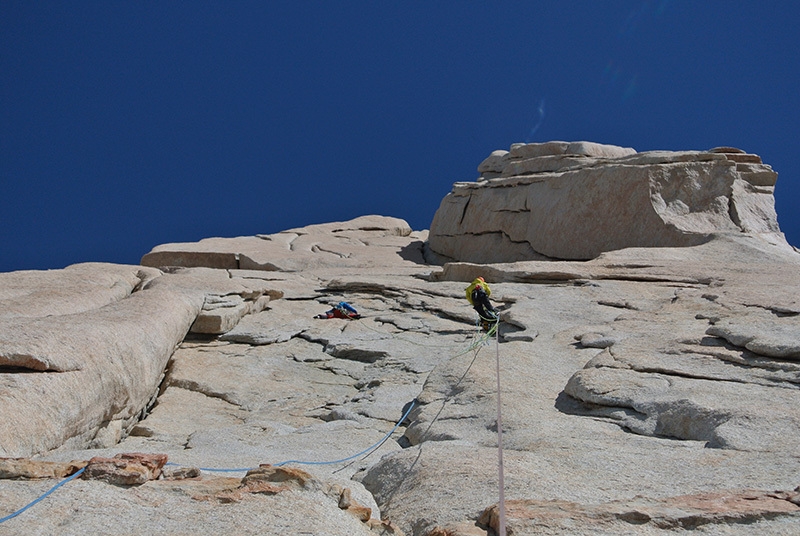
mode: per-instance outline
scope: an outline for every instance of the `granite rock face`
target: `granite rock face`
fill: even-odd
[[[773,195],[777,174],[757,156],[732,148],[721,147],[706,151],[659,151],[636,153],[633,149],[582,142],[549,142],[538,144],[516,144],[508,151],[494,151],[477,169],[483,175],[475,182],[456,183],[435,214],[430,231],[430,250],[443,260],[487,263],[545,259],[589,260],[606,251],[635,247],[687,247],[701,244],[718,234],[748,234],[788,247],[778,227]]]
[[[499,521],[497,387],[499,362],[507,526],[510,534],[666,534],[692,529],[707,535],[794,534],[800,529],[800,418],[800,323],[800,255],[780,240],[779,232],[712,232],[690,247],[663,247],[653,244],[596,253],[590,260],[522,260],[514,262],[430,264],[437,257],[425,231],[415,233],[401,219],[366,216],[352,221],[311,226],[275,234],[160,246],[142,259],[149,266],[79,265],[58,271],[0,274],[0,298],[6,306],[0,321],[0,446],[0,518],[42,495],[61,477],[92,466],[89,476],[67,483],[32,509],[0,524],[3,534],[120,534],[191,533],[467,536],[495,534]],[[520,146],[481,165],[490,186],[508,166],[547,156],[603,162],[645,157],[625,149],[586,143]],[[479,274],[489,282],[502,316],[497,337],[486,338],[464,296],[464,288]],[[340,301],[350,302],[362,316],[356,320],[314,318]],[[726,150],[701,154],[715,165],[751,156]],[[771,230],[770,216],[753,211],[751,228]]]
[[[251,280],[231,278],[225,271],[202,269],[182,269],[168,275],[152,268],[99,264],[71,266],[62,270],[0,274],[4,300],[0,303],[11,302],[0,321],[0,368],[2,380],[0,392],[0,455],[15,457],[36,455],[61,447],[110,446],[119,441],[153,403],[170,357],[189,331],[205,315],[204,304],[210,297],[225,295],[246,299],[271,295],[268,285]],[[20,305],[23,299],[27,300],[27,308]]]
[[[393,241],[400,245],[413,232],[406,222],[400,219],[376,216],[363,216],[350,221],[313,225],[304,228],[287,230],[275,234],[250,237],[204,239],[197,243],[165,244],[156,247],[142,258],[141,264],[145,266],[164,266],[205,267],[223,269],[263,270],[289,272],[328,267],[334,268],[351,267],[364,269],[374,264],[378,266],[384,263],[375,248],[364,248],[371,244],[367,237],[378,236],[384,246]]]

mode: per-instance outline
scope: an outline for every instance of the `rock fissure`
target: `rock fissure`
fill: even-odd
[[[703,374],[694,374],[687,372],[683,372],[665,367],[649,367],[633,365],[631,369],[638,373],[647,374],[657,374],[663,376],[681,378],[719,382],[746,383],[754,383],[745,379],[731,378],[721,378],[716,376]]]
[[[333,255],[342,259],[350,258],[352,255],[348,254],[335,251],[331,249],[327,249],[315,244],[311,247],[311,251],[315,253],[319,253],[320,252],[328,254]]]
[[[176,387],[201,394],[207,397],[221,400],[233,406],[241,407],[241,403],[233,398],[229,393],[217,391],[207,385],[195,381],[187,380],[169,380],[168,385],[172,387]]]
[[[672,275],[629,274],[631,275],[613,274],[615,275],[595,275],[592,279],[599,281],[620,281],[658,283],[666,283],[692,285],[700,285],[706,287],[711,287],[715,286],[716,282],[713,278],[697,278],[689,276]]]
[[[463,221],[467,213],[470,202],[472,198],[470,194],[464,204],[459,223],[463,223]]]
[[[0,374],[19,374],[42,373],[58,373],[65,372],[60,370],[50,369],[46,369],[32,368],[24,366],[14,365],[6,365],[0,364]]]

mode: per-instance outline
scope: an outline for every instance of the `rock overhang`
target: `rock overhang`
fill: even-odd
[[[490,263],[529,260],[589,260],[604,252],[633,247],[685,247],[699,245],[721,234],[747,234],[790,249],[778,227],[773,194],[777,174],[757,156],[730,147],[720,147],[705,151],[653,151],[638,153],[633,149],[587,142],[548,142],[539,144],[514,144],[509,151],[495,151],[478,166],[481,175],[476,182],[456,182],[452,190],[442,201],[432,221],[428,246],[434,257],[444,260]]]

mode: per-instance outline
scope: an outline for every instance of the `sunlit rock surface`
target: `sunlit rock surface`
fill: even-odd
[[[773,195],[777,174],[757,156],[732,148],[721,147],[706,151],[657,151],[637,153],[632,149],[584,142],[550,142],[538,144],[515,144],[509,152],[495,151],[478,168],[481,176],[476,182],[458,182],[443,200],[433,219],[430,231],[430,250],[445,260],[491,263],[542,259],[589,260],[606,251],[634,247],[684,247],[702,244],[719,234],[747,234],[789,248],[778,227]]]
[[[671,534],[693,528],[705,534],[794,534],[799,530],[800,408],[800,255],[782,241],[768,214],[750,225],[765,232],[710,232],[692,246],[629,248],[595,253],[587,260],[428,264],[424,259],[436,259],[426,231],[414,232],[401,219],[372,216],[267,235],[158,246],[143,258],[145,266],[77,265],[60,271],[0,273],[3,329],[0,340],[0,441],[3,456],[24,458],[0,463],[0,518],[35,499],[57,482],[53,477],[71,474],[90,460],[115,460],[120,453],[167,455],[160,478],[129,486],[112,485],[102,478],[77,478],[32,508],[0,525],[2,534],[152,534],[156,533],[489,535],[498,522],[497,361],[499,357],[504,440],[506,519],[512,534]],[[497,339],[485,340],[464,294],[465,286],[480,274],[488,280],[502,318]],[[553,144],[542,149],[564,160],[646,158],[626,149],[590,144]],[[313,318],[342,300],[362,313],[359,320]],[[698,154],[731,173],[730,150]],[[511,163],[536,158],[534,148],[521,145]],[[507,161],[493,164],[483,172],[503,174]]]

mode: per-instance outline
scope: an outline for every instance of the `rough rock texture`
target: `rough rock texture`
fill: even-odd
[[[25,458],[0,458],[0,478],[5,479],[32,479],[55,478],[63,478],[72,475],[85,466],[88,462],[75,461],[69,462],[57,462],[37,461]]]
[[[426,232],[413,232],[400,220],[372,216],[251,239],[235,238],[159,247],[158,269],[100,265],[87,272],[102,288],[119,279],[123,287],[83,301],[74,313],[58,298],[65,315],[90,318],[109,332],[117,325],[99,323],[107,312],[148,294],[154,302],[149,315],[187,299],[195,316],[182,320],[177,350],[167,351],[161,379],[149,387],[156,402],[119,430],[120,443],[66,440],[30,460],[11,460],[0,486],[0,518],[44,494],[56,480],[21,480],[39,463],[42,476],[67,474],[88,461],[134,451],[168,457],[159,479],[116,487],[102,480],[73,480],[28,511],[0,525],[3,534],[284,534],[456,536],[492,535],[498,523],[497,362],[500,358],[507,521],[510,534],[605,534],[662,535],[688,530],[719,535],[791,535],[800,531],[800,422],[796,409],[800,403],[800,301],[800,254],[760,233],[718,233],[696,246],[631,248],[600,254],[591,260],[425,264]],[[110,351],[84,360],[70,332],[51,330],[49,347],[30,334],[47,317],[10,316],[21,326],[19,340],[5,332],[0,352],[18,361],[0,368],[0,400],[17,402],[1,409],[4,416],[48,403],[49,377],[109,367]],[[498,339],[485,339],[464,296],[464,288],[475,276],[484,275],[502,312]],[[252,301],[254,306],[223,334],[189,332],[205,305],[222,302]],[[315,315],[344,299],[360,310],[361,320],[315,319]],[[36,294],[21,281],[35,273],[2,274],[15,284],[8,300]],[[581,158],[620,158],[612,149],[585,143]],[[59,276],[74,282],[74,266],[62,272],[41,274],[55,290]],[[40,388],[15,399],[27,378],[40,378]],[[306,247],[276,247],[291,234]],[[228,268],[209,267],[225,256],[239,260]],[[130,346],[143,348],[152,337],[138,337]],[[156,365],[159,359],[140,352],[137,359]],[[61,340],[68,352],[47,351]],[[242,256],[259,261],[242,268]],[[270,296],[262,310],[254,302]]]
[[[576,521],[594,526],[597,534],[625,534],[631,525],[650,525],[659,529],[684,530],[704,530],[708,525],[733,524],[752,524],[758,527],[758,521],[764,517],[784,515],[797,515],[800,510],[795,501],[788,500],[797,496],[797,492],[785,493],[779,492],[767,493],[760,491],[735,490],[670,497],[660,502],[641,497],[595,505],[586,505],[564,501],[510,501],[506,506],[506,513],[515,534],[523,533],[538,534],[569,533]],[[481,523],[496,529],[500,523],[497,505],[485,511],[480,519]]]
[[[95,457],[89,460],[81,477],[88,480],[101,480],[110,484],[122,486],[139,485],[151,480],[156,480],[161,474],[161,470],[167,461],[167,456],[162,454],[126,453],[120,453],[111,458],[103,457]]]
[[[250,237],[204,239],[197,243],[169,244],[158,246],[142,258],[141,264],[145,266],[173,266],[255,270],[271,270],[289,272],[328,267],[332,268],[349,267],[364,269],[373,266],[381,266],[385,261],[380,254],[381,249],[397,244],[407,244],[405,239],[412,231],[406,222],[400,219],[375,216],[364,216],[350,221],[312,225],[304,228],[287,230],[275,234]],[[380,248],[366,248],[371,244],[372,236],[380,237]],[[395,253],[393,248],[385,250],[391,257]]]
[[[703,152],[692,151],[676,152],[661,151],[637,153],[632,149],[581,142],[550,142],[541,144],[516,144],[509,152],[495,151],[477,168],[482,175],[478,182],[456,183],[435,214],[430,231],[430,250],[445,260],[488,263],[544,259],[565,259],[588,260],[606,251],[632,247],[684,247],[698,245],[721,233],[746,233],[789,248],[778,227],[773,195],[777,174],[757,156],[731,148],[719,148]]]
[[[0,441],[0,456],[29,456],[61,447],[110,446],[119,441],[153,402],[168,361],[202,311],[209,297],[227,295],[250,297],[269,295],[268,285],[248,279],[233,278],[224,271],[198,268],[179,270],[171,275],[150,268],[97,264],[72,266],[62,270],[0,274],[3,302],[9,305],[0,321]],[[74,307],[69,306],[69,296],[74,297]]]

